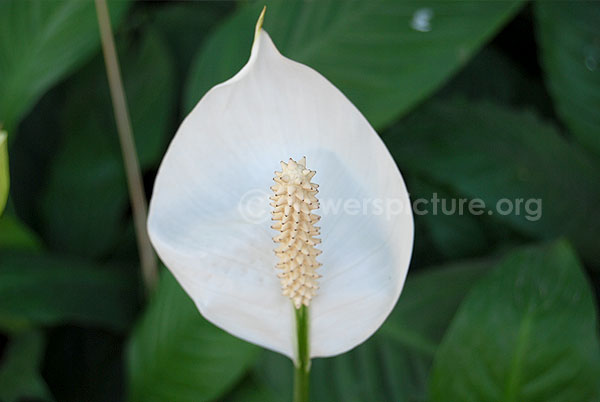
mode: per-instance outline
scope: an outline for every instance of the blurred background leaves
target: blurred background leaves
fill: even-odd
[[[462,400],[493,401],[600,401],[597,301],[600,288],[600,144],[600,4],[596,2],[448,1],[326,1],[269,1],[265,26],[284,55],[315,68],[345,93],[379,131],[405,177],[413,199],[481,198],[487,206],[481,215],[433,213],[433,204],[426,205],[427,214],[415,216],[416,232],[414,256],[405,289],[391,317],[369,341],[343,356],[313,361],[311,398],[316,402]],[[292,368],[289,359],[235,339],[204,320],[166,269],[156,293],[144,300],[124,174],[101,52],[93,2],[77,0],[0,1],[0,121],[9,138],[10,196],[0,224],[0,401],[279,401],[291,399]],[[254,23],[264,3],[109,1],[109,5],[138,152],[148,194],[161,158],[179,123],[208,89],[236,73],[249,56]],[[504,198],[541,199],[541,205],[521,203],[521,213],[499,214],[494,206]]]
[[[54,249],[84,256],[97,257],[106,253],[118,240],[118,233],[122,231],[123,220],[128,204],[128,195],[117,134],[111,107],[107,81],[104,77],[104,62],[100,54],[82,71],[73,78],[73,84],[66,91],[67,98],[61,122],[63,135],[61,139],[60,150],[54,158],[43,194],[39,201],[39,209],[42,214],[42,229]],[[164,40],[156,30],[149,29],[119,41],[120,60],[140,164],[143,171],[157,164],[168,141],[167,128],[173,115],[174,83],[173,65]],[[74,169],[78,172],[77,176],[71,175]]]
[[[465,64],[481,45],[508,19],[517,11],[520,5],[520,1],[488,2],[427,2],[413,1],[345,2],[327,0],[319,2],[266,2],[269,15],[264,25],[283,54],[290,58],[315,68],[346,94],[376,128],[385,127],[416,103],[422,100],[461,66]],[[252,38],[240,32],[251,32],[262,3],[240,11],[227,20],[207,41],[202,51],[198,54],[191,72],[187,88],[186,109],[190,110],[209,88],[230,77],[241,68],[246,61]],[[420,31],[414,28],[415,11],[435,14],[435,31],[424,21]],[[429,29],[428,35],[422,34]]]
[[[149,308],[133,334],[129,350],[129,365],[131,380],[131,401],[164,401],[174,399],[181,401],[211,400],[216,398],[233,385],[240,377],[257,356],[259,348],[225,333],[201,317],[196,307],[171,274],[165,271],[162,276],[160,286]]]
[[[597,4],[586,2],[577,2],[567,7],[559,2],[537,2],[535,8],[536,23],[538,28],[537,33],[541,50],[541,58],[546,75],[546,79],[550,92],[554,99],[557,111],[573,136],[590,151],[600,155],[600,90],[600,77],[598,73],[600,65],[600,8]]]
[[[135,294],[130,290],[135,288],[135,277],[129,274],[120,266],[109,267],[99,266],[86,261],[52,255],[34,254],[19,252],[4,252],[0,257],[0,328],[8,332],[16,332],[45,325],[56,325],[67,323],[96,326],[118,331],[126,331],[134,316]]]
[[[483,401],[581,401],[594,400],[598,397],[600,372],[599,346],[596,322],[597,312],[593,298],[580,264],[568,243],[559,241],[548,245],[518,251],[510,254],[493,271],[471,289],[452,322],[436,355],[431,384],[431,396],[433,401],[478,400]]]
[[[2,1],[0,5],[0,94],[0,117],[7,131],[12,132],[20,120],[50,87],[75,69],[96,50],[99,44],[99,36],[96,24],[95,8],[92,2],[80,1],[34,1],[30,2],[12,1]],[[129,5],[126,1],[113,1],[111,5],[113,21],[118,23]]]
[[[24,398],[39,399],[52,401],[53,399],[45,383],[40,374],[40,368],[44,352],[45,342],[43,334],[36,330],[32,330],[21,334],[13,339],[4,352],[3,364],[0,370],[0,400],[7,402],[13,402],[21,400]]]
[[[480,198],[489,206],[495,206],[503,199],[523,199],[519,213],[502,208],[482,212],[535,239],[549,239],[567,235],[589,262],[595,266],[600,260],[597,236],[600,231],[600,212],[597,208],[600,202],[600,169],[584,150],[569,143],[553,126],[543,122],[529,110],[516,112],[491,103],[454,100],[425,105],[385,134],[386,145],[401,167],[422,177],[446,185],[458,194],[468,198]],[[534,202],[526,203],[530,199],[540,199],[539,206]],[[540,219],[534,219],[538,211]]]

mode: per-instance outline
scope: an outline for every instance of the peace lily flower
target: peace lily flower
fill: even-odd
[[[332,356],[348,351],[371,336],[389,315],[400,294],[409,265],[413,239],[413,224],[408,194],[400,173],[379,136],[352,103],[324,77],[310,68],[282,56],[263,27],[261,14],[248,63],[233,78],[210,89],[183,122],[170,145],[157,174],[149,211],[148,228],[151,240],[160,257],[195,303],[205,318],[233,335],[288,356],[298,362],[304,352],[310,357]],[[243,211],[260,212],[265,207],[272,209],[272,219],[249,219]],[[403,212],[391,214],[384,208],[391,205],[404,207]],[[307,331],[308,341],[297,338],[297,332]],[[296,328],[294,317],[307,325]],[[258,200],[249,200],[247,194],[259,194]],[[316,210],[326,202],[331,209]],[[348,210],[349,201],[355,208]]]

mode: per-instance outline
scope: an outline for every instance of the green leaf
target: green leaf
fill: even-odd
[[[280,402],[281,400],[276,397],[263,383],[252,376],[248,376],[240,385],[238,385],[232,393],[223,398],[219,398],[219,401],[226,402]]]
[[[552,1],[537,1],[535,8],[535,14],[537,25],[537,36],[540,44],[542,66],[547,76],[546,80],[551,94],[556,104],[557,111],[571,132],[579,142],[600,156],[600,83],[600,3],[593,1],[579,1],[571,3],[567,6],[563,3]]]
[[[447,213],[443,201],[455,199],[457,204],[462,203],[467,204],[470,200],[460,193],[444,184],[410,174],[405,169],[403,173],[413,201],[413,209],[415,217],[415,232],[419,237],[415,239],[412,261],[412,266],[423,266],[437,264],[453,259],[463,258],[473,258],[496,253],[503,249],[509,249],[528,241],[527,237],[515,231],[507,225],[500,225],[490,216],[486,214],[478,216],[466,212],[461,214],[457,208],[455,213]]]
[[[9,136],[10,166],[11,179],[9,204],[11,208],[7,212],[13,212],[26,224],[39,230],[40,198],[46,185],[50,164],[56,153],[57,145],[63,134],[58,122],[65,100],[65,85],[59,85],[44,95],[31,111],[20,123],[17,136]]]
[[[164,35],[176,60],[177,80],[182,81],[187,74],[191,63],[206,36],[222,18],[224,14],[234,7],[234,3],[230,2],[178,2],[159,7],[153,7],[147,11],[154,27]],[[178,82],[180,86],[184,82]]]
[[[553,116],[553,105],[547,95],[542,78],[539,74],[530,72],[519,63],[521,60],[511,57],[503,51],[493,45],[484,48],[457,74],[435,95],[445,98],[465,97],[471,100],[488,100],[516,107],[534,107],[545,116]]]
[[[62,147],[51,168],[49,180],[40,206],[43,221],[42,234],[52,248],[77,255],[97,257],[104,254],[113,246],[126,224],[123,218],[127,211],[128,192],[121,153],[108,88],[103,60],[99,57],[78,76],[70,89],[69,102],[65,107],[64,124],[65,137]],[[123,79],[128,101],[139,159],[142,169],[150,168],[157,163],[166,145],[170,120],[173,114],[173,67],[164,40],[154,30],[148,30],[142,38],[126,37],[119,42]]]
[[[165,270],[162,275],[159,287],[149,307],[133,333],[129,346],[128,363],[131,402],[169,401],[174,402],[211,400],[223,394],[241,377],[257,355],[258,347],[238,339],[215,327],[201,316],[196,307],[171,274]]]
[[[74,324],[100,327],[118,331],[126,330],[132,322],[137,302],[135,292],[131,291],[135,284],[135,279],[119,267],[108,268],[95,266],[82,261],[42,254],[18,253],[3,252],[0,256],[0,327],[8,332],[41,325]]]
[[[22,400],[35,398],[35,400],[49,401],[53,400],[41,375],[40,370],[43,358],[45,343],[43,335],[37,331],[32,331],[20,334],[11,339],[2,359],[0,369],[0,400],[4,402],[17,402]]]
[[[16,217],[12,215],[5,214],[4,216],[0,217],[0,250],[10,250],[33,251],[41,249],[41,244],[36,234],[26,226]]]
[[[435,207],[435,199],[456,197],[456,195],[447,191],[443,188],[413,177],[406,177],[407,185],[411,192],[411,199],[415,201],[419,199],[428,200],[428,204],[415,204],[413,210],[417,220],[426,228],[431,239],[431,243],[425,242],[425,245],[415,244],[415,248],[424,247],[431,248],[432,244],[445,258],[456,258],[476,255],[490,247],[482,222],[478,217],[466,214],[458,215],[439,214],[440,206]],[[432,253],[430,248],[424,252]]]
[[[490,264],[482,261],[434,267],[418,273],[410,273],[397,305],[393,312],[379,331],[364,344],[350,352],[337,357],[313,360],[311,371],[311,401],[319,402],[338,401],[425,401],[429,371],[436,348],[462,299],[474,283],[486,273]],[[265,352],[255,370],[255,376],[270,390],[277,393],[277,400],[289,400],[291,395],[292,364],[289,359],[272,352]]]
[[[264,26],[282,53],[286,56],[315,68],[348,96],[375,127],[384,127],[429,95],[472,57],[481,46],[519,10],[520,1],[489,2],[395,1],[344,2],[334,0],[316,2],[288,1],[268,2]],[[213,34],[197,57],[188,81],[188,93],[185,99],[186,107],[189,111],[209,88],[233,76],[248,59],[256,20],[264,3],[242,9],[227,21]]]
[[[7,140],[7,136],[6,132],[0,130],[0,217],[4,210],[8,198],[10,177],[9,172],[8,149]]]
[[[420,350],[427,355],[432,353],[436,345],[440,342],[449,323],[467,291],[490,269],[491,261],[485,260],[474,260],[465,262],[449,264],[433,267],[409,276],[397,305],[388,319],[381,329],[380,333],[416,350]],[[444,286],[440,287],[443,282]]]
[[[566,242],[557,242],[550,245],[513,253],[471,291],[462,304],[437,353],[432,375],[431,394],[433,401],[548,401],[594,401],[600,399],[600,350],[597,333],[596,314],[592,292],[574,252]]]
[[[100,44],[94,2],[75,0],[47,1],[43,0],[5,0],[0,3],[0,95],[0,121],[11,134],[20,120],[50,87],[78,67]],[[128,1],[114,1],[109,4],[113,23],[119,22],[128,6]]]
[[[597,244],[597,234],[600,230],[600,172],[585,152],[566,141],[553,126],[543,123],[531,111],[516,112],[488,103],[454,101],[428,104],[404,120],[388,133],[384,138],[393,156],[402,170],[446,185],[457,193],[470,199],[479,198],[485,202],[484,212],[497,221],[508,225],[526,235],[541,239],[552,239],[566,234],[586,259],[593,264],[600,261],[600,249]],[[452,200],[448,200],[446,205],[451,206]],[[513,211],[507,214],[512,204]],[[470,213],[465,206],[464,213]]]
[[[126,402],[125,396],[124,371],[124,356],[123,334],[117,334],[96,328],[67,325],[54,328],[47,332],[47,346],[45,352],[43,368],[43,374],[56,400],[60,402]]]

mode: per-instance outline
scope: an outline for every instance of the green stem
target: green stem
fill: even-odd
[[[295,363],[294,384],[294,389],[293,402],[309,402],[309,388],[310,366],[309,332],[308,316],[309,312],[307,307],[303,305],[299,309],[295,309],[297,348],[297,358]]]

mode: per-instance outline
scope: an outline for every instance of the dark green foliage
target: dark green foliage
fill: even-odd
[[[572,3],[567,8],[563,2],[536,2],[535,13],[542,65],[547,74],[546,79],[550,91],[555,101],[558,112],[576,140],[593,152],[600,156],[600,82],[600,3],[593,1],[583,1]]]
[[[557,242],[549,245],[512,253],[469,292],[437,352],[432,376],[431,395],[433,401],[594,401],[600,399],[600,348],[597,334],[598,328],[596,322],[597,312],[589,285],[572,248],[565,242]]]
[[[518,112],[486,102],[468,102],[455,100],[427,104],[402,121],[385,136],[386,143],[401,168],[448,186],[459,194],[470,199],[479,198],[485,202],[486,208],[483,214],[535,238],[545,239],[567,234],[590,264],[597,265],[600,258],[597,235],[600,231],[600,211],[597,207],[600,200],[600,168],[584,150],[566,141],[552,125],[542,121],[531,111]],[[510,206],[503,199],[513,200],[524,199],[516,213],[517,203],[512,201],[513,212],[506,214]],[[533,201],[528,204],[524,201],[540,199],[540,203]]]
[[[3,252],[0,256],[0,328],[7,331],[16,331],[26,328],[44,325],[57,325],[67,323],[102,327],[116,331],[124,331],[130,327],[133,320],[137,297],[134,276],[125,271],[123,266],[101,266],[77,259],[39,253],[22,252],[14,253]]]
[[[230,387],[244,372],[257,355],[258,347],[233,337],[214,326],[203,318],[192,301],[169,272],[163,272],[161,284],[142,319],[133,333],[128,353],[128,360],[130,379],[130,400],[143,402],[162,401],[182,402],[214,399]]]
[[[45,342],[43,335],[37,329],[29,332],[25,332],[17,335],[12,338],[4,353],[3,364],[0,370],[0,400],[7,402],[16,402],[20,400],[24,397],[33,398],[45,401],[53,401],[43,379],[41,377],[39,371],[44,351]]]
[[[317,2],[268,1],[265,26],[283,55],[313,67],[344,92],[376,128],[384,127],[428,95],[451,76],[460,66],[465,64],[481,45],[519,9],[520,1],[488,2],[455,2],[435,1],[425,4],[415,1],[342,2],[334,0]],[[251,32],[260,9],[258,5],[241,10],[224,23],[207,42],[192,68],[186,96],[186,110],[190,109],[210,87],[233,76],[248,59],[252,36],[245,33]],[[435,13],[431,23],[432,33],[424,33],[411,28],[411,21],[416,10],[429,7]]]
[[[127,187],[107,83],[104,73],[104,60],[98,56],[94,61],[76,76],[69,88],[62,118],[63,135],[59,152],[54,158],[45,190],[39,204],[42,215],[42,231],[53,248],[79,255],[96,257],[105,253],[115,245],[119,231],[123,231],[124,223],[122,218],[127,208]],[[142,36],[129,37],[120,41],[121,64],[141,169],[147,169],[157,164],[167,143],[168,133],[167,128],[173,113],[174,75],[172,61],[164,40],[155,30],[147,29]],[[74,169],[79,174],[73,175]]]
[[[11,134],[25,114],[34,104],[51,86],[71,72],[96,50],[99,42],[94,3],[75,0],[49,1],[11,1],[0,2],[0,94],[0,126],[4,125]],[[111,18],[118,23],[128,7],[128,1],[121,0],[111,2]]]
[[[454,313],[468,289],[489,271],[491,263],[487,261],[473,261],[443,266],[430,267],[424,272],[409,277],[397,306],[380,331],[365,343],[354,350],[339,357],[314,360],[312,364],[312,390],[311,400],[320,402],[333,401],[366,401],[371,400],[416,401],[425,400],[428,382],[428,373],[433,359],[433,355]],[[272,352],[263,352],[248,381],[242,388],[246,399],[235,399],[243,391],[237,391],[231,396],[232,400],[245,401],[264,401],[265,391],[252,395],[249,390],[269,389],[273,401],[289,400],[291,396],[292,370],[289,359]],[[440,282],[450,284],[443,289],[439,287]]]
[[[284,55],[314,68],[341,89],[380,133],[405,177],[412,199],[480,199],[486,204],[482,214],[435,214],[433,203],[422,204],[415,218],[415,247],[409,276],[395,310],[374,337],[344,355],[312,361],[311,400],[316,402],[353,401],[600,401],[600,359],[597,310],[600,261],[600,8],[597,2],[523,1],[268,1],[265,26]],[[9,132],[10,188],[8,203],[0,221],[0,402],[32,400],[69,402],[142,401],[182,401],[275,402],[291,400],[293,367],[289,359],[234,338],[206,321],[166,269],[155,294],[144,300],[127,187],[99,39],[94,2],[76,0],[4,0],[0,2],[0,128]],[[210,87],[233,76],[249,58],[255,23],[263,3],[227,2],[136,2],[108,1],[136,143],[148,195],[161,158],[179,123]],[[504,199],[524,199],[519,213],[501,214],[496,205]],[[410,26],[417,10],[429,10],[426,30]],[[541,199],[541,208],[531,203],[527,211],[526,199]]]

